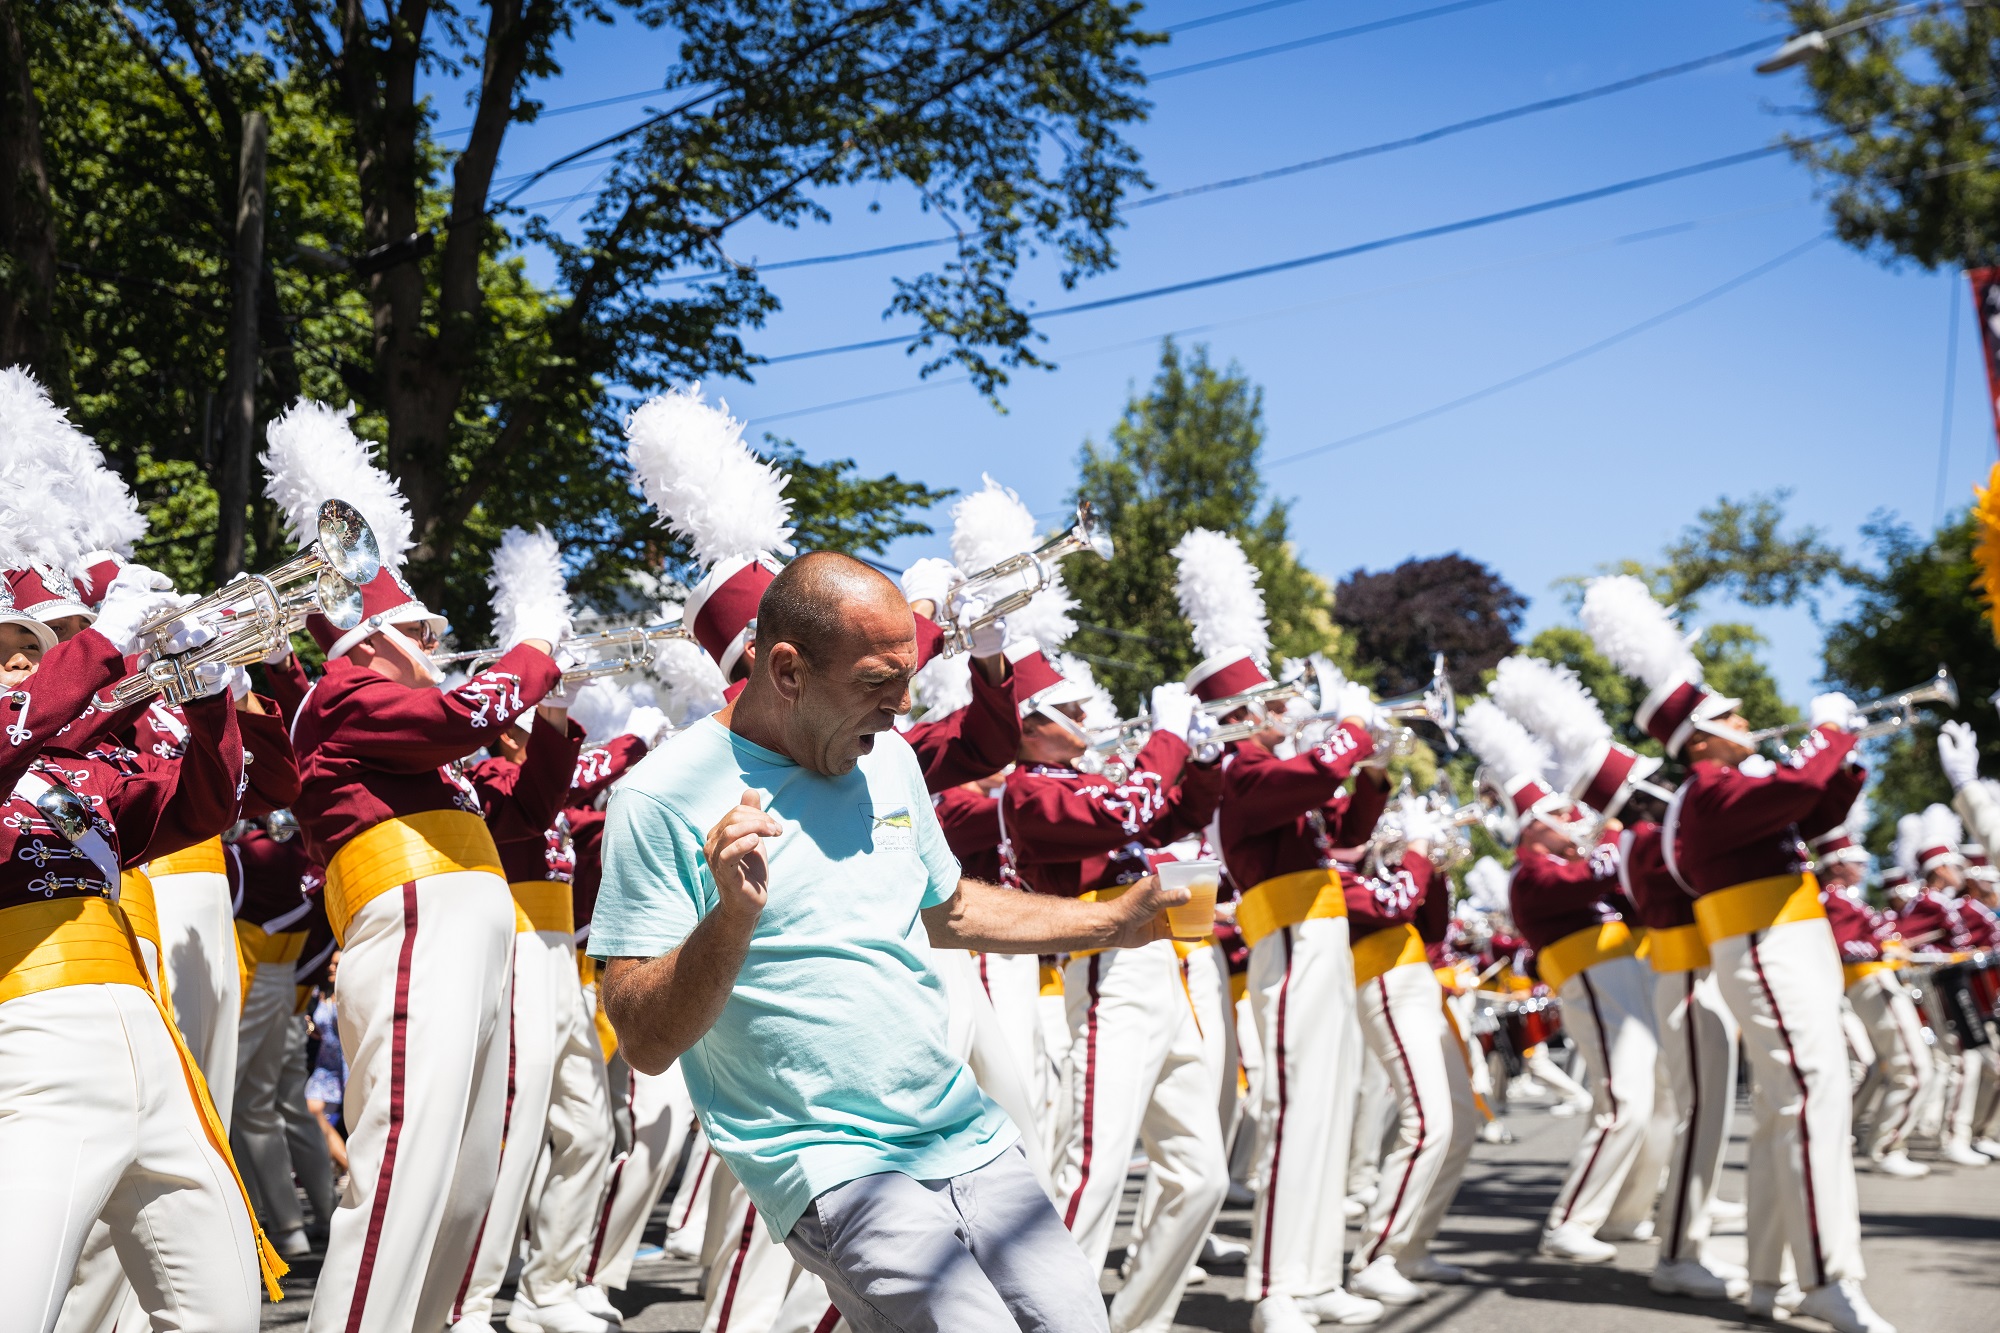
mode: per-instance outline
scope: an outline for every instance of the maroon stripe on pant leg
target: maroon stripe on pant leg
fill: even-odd
[[[1698,1136],[1697,1128],[1701,1111],[1701,1086],[1698,1047],[1695,1029],[1696,1011],[1694,970],[1685,971],[1684,1010],[1684,1039],[1689,1065],[1691,1088],[1688,1128],[1683,1140],[1676,1176],[1680,1186],[1673,1204],[1672,1226],[1666,1241],[1666,1258],[1671,1261],[1680,1259],[1680,1244],[1686,1218],[1687,1198],[1691,1186]]]
[[[411,965],[419,921],[416,882],[402,884],[403,936],[400,946],[391,1019],[391,1035],[388,1127],[375,1185],[370,1218],[350,1300],[346,1333],[358,1333],[362,1325],[391,1192],[405,1110],[405,1074]]]
[[[814,1333],[832,1333],[841,1317],[838,1307],[830,1306],[815,1326]]]
[[[991,986],[988,974],[987,955],[983,952],[977,954],[977,966],[980,983],[987,996],[991,1001]]]
[[[680,1222],[675,1225],[673,1229],[678,1230],[686,1226],[691,1216],[692,1209],[702,1184],[714,1160],[713,1150],[704,1144],[702,1159],[692,1187],[689,1192],[689,1200]]]
[[[1807,1084],[1798,1069],[1796,1053],[1773,990],[1768,981],[1759,953],[1760,932],[1750,932],[1749,937],[1749,955],[1772,1013],[1781,1040],[1785,1045],[1790,1069],[1800,1097],[1800,1111],[1798,1119],[1805,1198],[1815,1275],[1817,1279],[1811,1286],[1823,1286],[1826,1282],[1823,1250],[1818,1225],[1815,1182],[1811,1160],[1810,1135],[1808,1123],[1809,1101]]]
[[[1284,952],[1284,966],[1279,989],[1274,1022],[1274,1051],[1271,1063],[1275,1072],[1277,1095],[1277,1112],[1272,1134],[1272,1155],[1262,1203],[1264,1211],[1264,1232],[1260,1274],[1260,1298],[1269,1296],[1271,1287],[1271,1266],[1276,1197],[1285,1118],[1288,1105],[1288,1088],[1286,1074],[1286,1021],[1289,987],[1293,958],[1292,927],[1284,927],[1281,933]]]
[[[595,1283],[609,1222],[624,1168],[630,1157],[630,1149],[618,1156],[609,1177],[602,1206],[594,1231],[590,1253],[584,1272],[591,1283]],[[636,1146],[637,1139],[634,1103],[636,1092],[636,1071],[628,1070],[627,1116],[631,1142]]]
[[[757,1211],[753,1203],[746,1206],[746,1218],[726,1289],[723,1296],[718,1314],[718,1333],[727,1333],[733,1304],[738,1288],[741,1273],[754,1232],[757,1219]]]
[[[504,1161],[505,1144],[511,1131],[511,1116],[516,1093],[516,1074],[517,1056],[516,1039],[517,1023],[512,994],[510,994],[508,1018],[508,1076],[501,1137],[501,1156]],[[491,1218],[490,1200],[476,1234],[472,1253],[454,1300],[452,1315],[454,1322],[462,1316],[462,1303],[469,1289],[469,1284],[475,1270],[486,1227]]]
[[[1427,1121],[1412,1067],[1395,1024],[1385,974],[1376,979],[1384,1017],[1406,1077],[1417,1114],[1417,1138],[1381,1231],[1370,1250],[1369,1257],[1371,1262],[1380,1256],[1383,1245],[1392,1230],[1405,1198],[1418,1159],[1425,1146],[1427,1135]]]
[[[1072,1229],[1084,1194],[1089,1182],[1094,1148],[1095,1087],[1097,1070],[1098,1010],[1100,991],[1102,954],[1093,954],[1088,961],[1088,1001],[1086,1021],[1086,1050],[1085,1085],[1082,1109],[1082,1148],[1079,1180],[1065,1211],[1064,1226]]]
[[[1618,1105],[1613,1082],[1612,1063],[1607,1034],[1598,999],[1586,973],[1576,975],[1586,993],[1596,1027],[1603,1064],[1603,1079],[1607,1096],[1611,1109],[1611,1122],[1603,1127],[1582,1172],[1577,1177],[1560,1221],[1567,1223],[1573,1211],[1575,1203],[1593,1171],[1605,1141],[1618,1124]]]

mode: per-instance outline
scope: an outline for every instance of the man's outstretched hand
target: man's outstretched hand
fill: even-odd
[[[762,849],[762,839],[782,835],[782,822],[762,810],[758,792],[746,789],[738,805],[730,809],[707,835],[703,851],[718,889],[719,909],[746,920],[755,920],[767,901],[769,868]]]
[[[1150,875],[1134,883],[1123,895],[1108,904],[1118,919],[1117,935],[1111,947],[1118,948],[1138,947],[1156,940],[1173,938],[1171,928],[1164,914],[1165,909],[1186,904],[1191,896],[1188,888],[1164,888],[1157,875]]]

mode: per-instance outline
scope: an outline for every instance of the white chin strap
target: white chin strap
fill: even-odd
[[[415,641],[404,635],[393,624],[383,624],[378,632],[388,637],[405,650],[428,685],[435,687],[443,684],[443,677],[432,660]]]
[[[1090,735],[1077,721],[1053,706],[1038,703],[1031,706],[1034,712],[1051,721],[1078,743],[1088,748],[1092,742]]]

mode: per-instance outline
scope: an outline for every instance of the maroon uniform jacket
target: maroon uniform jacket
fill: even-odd
[[[1961,952],[1985,947],[1983,922],[1968,917],[1964,900],[1949,899],[1929,889],[1921,892],[1891,918],[1896,932],[1908,947],[1946,952]]]
[[[309,872],[317,886],[317,872],[296,835],[281,842],[257,828],[225,847],[237,920],[262,928],[268,934],[306,930],[316,900],[306,892]]]
[[[1878,961],[1882,958],[1882,942],[1888,931],[1887,923],[1864,905],[1853,900],[1838,888],[1823,887],[1820,896],[1843,966]]]
[[[1845,771],[1855,738],[1837,730],[1821,728],[1812,732],[1792,755],[1769,775],[1755,776],[1713,762],[1697,762],[1671,803],[1668,824],[1673,831],[1673,860],[1681,878],[1697,897],[1761,879],[1801,872],[1809,864],[1800,834],[1822,831],[1841,821],[1856,792],[1854,773]]]
[[[984,793],[974,786],[967,784],[948,788],[934,795],[933,804],[942,831],[965,876],[995,884],[1005,883],[1001,852],[1000,804],[998,797]]]
[[[467,767],[466,774],[478,793],[481,809],[500,855],[503,871],[510,884],[570,879],[573,868],[561,839],[550,837],[568,792],[585,732],[572,720],[559,730],[538,714],[534,719],[523,763],[494,756]]]
[[[647,743],[636,736],[620,735],[579,755],[563,814],[569,832],[573,913],[577,944],[582,945],[586,940],[602,875],[603,804],[611,788],[649,751]]]
[[[95,694],[121,677],[125,661],[105,636],[87,630],[45,652],[37,670],[19,685],[0,691],[0,788],[10,788],[41,750],[57,742],[57,735],[84,716]]]
[[[1405,925],[1415,925],[1421,938],[1442,938],[1448,919],[1448,893],[1429,893],[1436,871],[1428,857],[1407,851],[1400,865],[1385,878],[1356,873],[1351,880],[1342,876],[1350,941],[1357,941],[1387,929]]]
[[[184,761],[147,764],[113,753],[74,754],[51,747],[38,753],[29,745],[16,747],[15,785],[29,772],[50,785],[68,790],[88,806],[92,825],[118,867],[191,846],[213,835],[218,811],[232,809],[241,772],[241,741],[235,725],[236,712],[227,695],[191,702],[186,712],[196,743]],[[24,793],[10,786],[0,818],[0,908],[65,897],[115,896],[116,886],[90,856],[67,840]],[[185,834],[190,828],[207,830],[192,838]]]
[[[1011,764],[1019,751],[1021,724],[1011,664],[999,684],[990,684],[976,666],[971,669],[972,698],[968,705],[936,720],[914,723],[903,735],[917,755],[929,791],[936,794],[963,783],[989,778]]]
[[[261,714],[239,710],[237,721],[244,745],[243,788],[238,817],[256,817],[289,807],[299,794],[298,770],[286,727],[274,701],[259,697],[266,711]],[[183,709],[154,698],[130,719],[130,732],[119,732],[125,743],[137,752],[175,761],[183,756],[190,736]]]
[[[1009,776],[1000,799],[1002,827],[1014,868],[1026,888],[1063,898],[1131,882],[1150,872],[1146,852],[1155,825],[1200,827],[1212,816],[1220,793],[1220,766],[1192,764],[1185,740],[1167,733],[1155,733],[1140,751],[1129,773],[1118,782],[1060,765],[1027,765]]]
[[[1235,744],[1225,762],[1218,828],[1222,858],[1239,893],[1282,874],[1335,866],[1334,849],[1358,848],[1367,842],[1388,800],[1388,785],[1378,780],[1356,781],[1352,795],[1339,794],[1339,787],[1374,750],[1372,738],[1360,729],[1345,725],[1303,753],[1281,760],[1255,741]]]
[[[561,673],[551,656],[522,644],[485,670],[450,690],[405,687],[343,657],[334,659],[300,705],[291,734],[299,758],[302,790],[293,807],[312,857],[324,865],[354,836],[387,819],[438,810],[455,809],[480,814],[475,789],[449,766],[492,741],[555,685]]]
[[[1692,895],[1674,878],[1665,858],[1662,826],[1649,822],[1638,822],[1622,831],[1617,842],[1620,855],[1618,871],[1621,885],[1634,905],[1638,922],[1649,929],[1672,929],[1695,924]]]
[[[1523,852],[1517,859],[1510,881],[1510,912],[1522,937],[1537,953],[1575,932],[1624,918],[1619,878],[1619,854],[1616,844],[1601,844],[1585,857],[1570,862],[1541,852]]]

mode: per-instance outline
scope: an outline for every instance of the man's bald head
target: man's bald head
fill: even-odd
[[[863,640],[877,640],[881,628],[909,629],[913,624],[910,609],[895,583],[866,563],[838,552],[815,552],[802,556],[785,567],[765,590],[759,601],[755,642],[758,658],[767,658],[771,647],[780,642],[792,644],[813,668],[824,668],[840,656],[849,636],[861,631]]]

